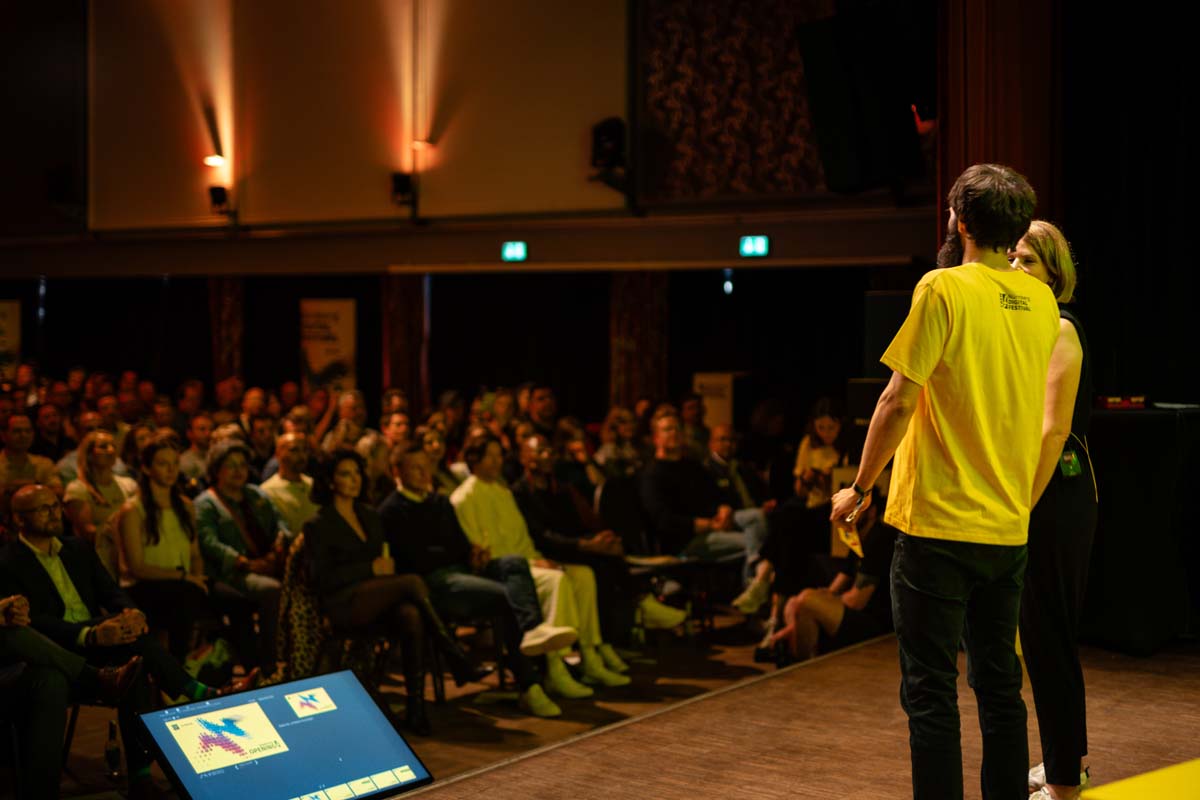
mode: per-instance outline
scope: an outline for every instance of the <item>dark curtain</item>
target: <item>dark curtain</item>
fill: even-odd
[[[387,275],[381,278],[382,342],[382,381],[384,389],[395,387],[403,389],[409,396],[410,412],[419,417],[430,404],[427,301],[430,278],[426,275]]]
[[[612,274],[610,313],[610,397],[612,403],[632,408],[637,399],[644,396],[656,399],[667,399],[668,302],[669,275],[665,272],[617,272]]]
[[[214,380],[218,382],[230,377],[243,375],[244,303],[244,282],[241,277],[210,277],[208,281]]]

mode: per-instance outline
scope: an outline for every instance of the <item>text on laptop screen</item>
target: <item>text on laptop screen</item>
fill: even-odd
[[[343,671],[140,715],[166,761],[193,800],[230,800],[251,797],[261,800],[339,800],[362,797],[387,797],[429,781],[429,773],[351,672]]]

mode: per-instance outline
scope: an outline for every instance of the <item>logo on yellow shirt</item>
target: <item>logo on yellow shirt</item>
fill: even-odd
[[[999,292],[1001,308],[1006,310],[1031,311],[1030,297],[1026,296],[1011,294],[1004,292]]]

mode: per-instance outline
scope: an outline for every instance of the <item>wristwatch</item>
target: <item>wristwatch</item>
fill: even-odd
[[[858,495],[860,499],[864,498],[869,495],[873,492],[873,487],[865,490],[863,489],[855,482],[852,486],[853,491]]]

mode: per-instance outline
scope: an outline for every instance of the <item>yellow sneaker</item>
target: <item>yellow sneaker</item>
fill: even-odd
[[[561,708],[550,699],[540,684],[534,684],[521,694],[518,702],[520,708],[537,717],[548,718],[561,716],[562,712]]]
[[[681,625],[687,618],[687,611],[663,604],[652,595],[646,594],[639,603],[643,628],[650,630],[669,630]]]
[[[627,685],[632,682],[630,677],[608,670],[605,666],[602,658],[595,648],[582,648],[581,651],[584,683],[609,687],[615,687]]]
[[[625,673],[629,671],[629,666],[620,657],[612,646],[607,643],[603,643],[598,646],[597,650],[601,658],[606,669],[618,673]]]
[[[561,657],[553,655],[547,655],[547,672],[544,684],[546,690],[551,693],[569,699],[579,699],[592,696],[595,692],[590,688],[580,683],[572,677]]]

